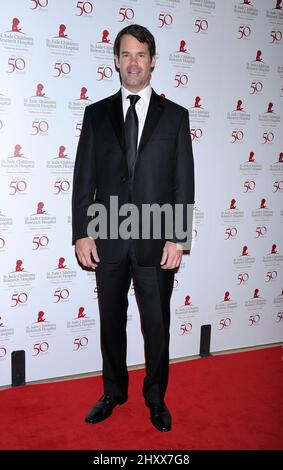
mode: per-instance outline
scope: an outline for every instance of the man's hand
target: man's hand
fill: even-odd
[[[179,267],[182,257],[183,252],[183,248],[182,245],[173,242],[167,241],[163,249],[163,255],[160,263],[163,270],[164,269],[174,269]]]
[[[97,267],[100,260],[98,256],[96,245],[94,240],[88,237],[84,238],[82,238],[77,240],[75,244],[75,248],[77,256],[81,264],[86,267],[94,269]],[[95,262],[92,261],[91,254],[93,258]]]

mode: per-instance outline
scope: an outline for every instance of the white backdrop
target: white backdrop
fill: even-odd
[[[9,0],[1,10],[0,27],[0,135],[1,139],[0,214],[0,386],[11,383],[11,351],[22,349],[26,351],[27,381],[87,372],[101,369],[98,308],[94,273],[84,272],[78,267],[71,244],[71,199],[74,159],[85,106],[117,91],[120,82],[114,68],[112,48],[117,31],[133,22],[148,26],[157,40],[158,58],[152,81],[155,90],[189,109],[196,169],[196,200],[193,251],[190,257],[185,257],[176,278],[172,302],[171,358],[199,353],[201,324],[212,324],[211,351],[283,341],[282,222],[283,163],[282,122],[283,75],[282,33],[283,13],[280,0],[231,1],[185,0],[88,0]],[[128,328],[128,364],[143,363],[143,346],[138,312],[131,287]]]

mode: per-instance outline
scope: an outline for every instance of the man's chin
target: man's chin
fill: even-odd
[[[132,78],[133,79],[127,80],[128,81],[124,84],[126,84],[126,86],[138,87],[143,85],[142,84],[140,81],[140,80]]]
[[[144,88],[144,86],[142,84],[138,83],[132,83],[128,82],[123,84],[127,90],[128,89],[129,91],[136,92],[137,92]]]

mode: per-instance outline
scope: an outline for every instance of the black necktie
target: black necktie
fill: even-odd
[[[125,132],[126,150],[129,173],[131,170],[136,158],[137,149],[138,129],[138,119],[136,111],[135,106],[140,97],[139,95],[129,95],[126,97],[130,99],[130,105],[128,109],[126,114],[125,125]]]

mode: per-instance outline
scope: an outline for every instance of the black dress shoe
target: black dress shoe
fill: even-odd
[[[85,418],[85,422],[92,424],[98,423],[106,419],[111,415],[114,408],[118,405],[125,403],[128,399],[120,399],[112,397],[108,395],[103,395],[96,403]]]
[[[171,416],[169,411],[165,403],[161,404],[147,404],[150,410],[150,418],[153,425],[156,429],[162,432],[167,432],[171,431]]]

